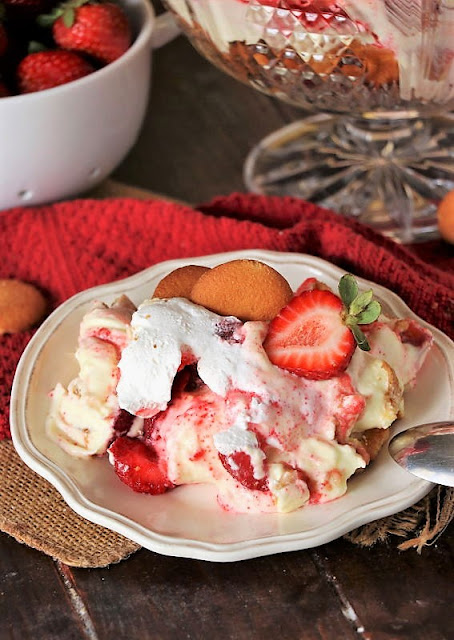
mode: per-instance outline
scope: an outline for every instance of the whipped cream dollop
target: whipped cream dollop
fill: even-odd
[[[165,409],[170,399],[172,383],[182,361],[182,354],[189,353],[198,361],[198,373],[216,394],[224,396],[231,385],[241,386],[244,390],[252,389],[251,376],[254,363],[241,357],[243,349],[240,337],[233,335],[230,341],[219,338],[226,326],[240,324],[236,318],[227,318],[211,312],[182,298],[145,300],[134,315],[131,324],[133,338],[124,350],[119,365],[121,375],[117,390],[120,406],[133,414],[148,418]],[[257,323],[248,339],[249,342],[264,339],[265,323]]]

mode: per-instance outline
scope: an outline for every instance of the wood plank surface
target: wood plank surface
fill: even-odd
[[[62,638],[73,640],[84,636],[85,630],[82,618],[72,605],[70,591],[56,562],[40,553],[16,542],[5,534],[0,534],[0,639],[21,640],[27,638],[54,640]]]
[[[379,544],[370,549],[359,548],[342,539],[314,550],[320,561],[319,568],[337,588],[339,596],[344,602],[344,610],[354,612],[353,619],[357,621],[358,629],[364,629],[358,636],[375,640],[390,640],[407,638],[413,640],[438,640],[454,638],[454,620],[451,614],[454,603],[452,583],[453,577],[453,539],[449,532],[433,546],[424,549],[421,555],[413,551],[400,552],[393,546]]]
[[[70,569],[0,533],[0,639],[71,640],[75,638],[145,640],[215,639],[300,640],[448,640],[454,637],[452,576],[453,560],[452,527],[433,547],[424,549],[420,556],[414,551],[397,552],[395,539],[367,550],[340,539],[315,549],[272,556],[237,563],[217,564],[162,556],[143,550],[118,565],[96,570]],[[265,135],[300,116],[298,111],[236,82],[205,62],[182,36],[154,54],[153,86],[146,120],[138,142],[112,177],[116,180],[190,203],[199,203],[223,193],[244,189],[241,172],[247,151]]]
[[[337,593],[311,560],[311,552],[288,553],[274,558],[260,558],[249,561],[224,564],[164,557],[142,550],[128,561],[105,570],[73,570],[76,581],[86,594],[94,623],[100,638],[110,638],[115,631],[124,639],[131,631],[131,620],[134,620],[133,637],[149,637],[167,640],[178,638],[257,638],[265,640],[276,638],[276,634],[284,640],[298,637],[302,640],[330,638],[330,630],[336,629],[337,637],[352,640],[358,637],[349,619],[342,612]]]

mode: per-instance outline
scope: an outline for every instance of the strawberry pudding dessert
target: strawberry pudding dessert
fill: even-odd
[[[191,483],[214,483],[221,508],[238,512],[289,512],[309,504],[325,503],[345,494],[349,477],[365,468],[388,438],[389,426],[403,413],[405,390],[413,385],[432,343],[431,333],[413,320],[386,318],[371,291],[359,292],[355,279],[347,274],[340,281],[338,294],[313,278],[304,281],[294,294],[280,273],[255,260],[236,260],[210,269],[189,267],[170,274],[158,285],[154,295],[137,308],[124,296],[109,307],[99,302],[82,320],[76,357],[80,367],[79,375],[66,388],[59,383],[52,392],[46,432],[68,453],[75,456],[107,455],[119,479],[136,491],[155,495]]]
[[[197,49],[212,62],[228,73],[258,89],[304,108],[316,108],[337,112],[391,108],[399,101],[434,100],[443,104],[453,98],[452,91],[446,96],[446,75],[453,79],[452,19],[448,7],[440,5],[437,17],[421,3],[414,2],[411,15],[397,0],[338,0],[334,2],[322,0],[165,0]],[[423,30],[429,19],[433,20],[435,54],[424,45]]]

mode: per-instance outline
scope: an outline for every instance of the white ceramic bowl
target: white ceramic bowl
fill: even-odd
[[[128,51],[116,61],[80,80],[45,91],[0,99],[0,211],[15,206],[45,203],[69,197],[84,192],[104,179],[123,159],[136,141],[145,115],[148,99],[151,70],[151,50],[172,38],[178,32],[167,14],[157,19],[149,0],[121,0],[132,23],[135,39]]]

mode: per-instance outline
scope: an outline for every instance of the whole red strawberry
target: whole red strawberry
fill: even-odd
[[[276,365],[300,376],[310,379],[328,379],[341,373],[347,368],[357,344],[363,350],[370,350],[366,337],[358,325],[374,322],[379,316],[381,308],[378,302],[372,299],[372,290],[360,294],[355,279],[349,274],[345,274],[339,284],[339,296],[310,282],[310,288],[303,287],[302,292],[291,300],[270,323],[267,336],[264,342],[264,348],[271,362]]]
[[[102,63],[107,64],[117,59],[129,48],[132,38],[131,29],[126,15],[122,8],[110,2],[100,3],[94,3],[90,0],[70,0],[60,6],[47,16],[41,16],[39,21],[42,26],[53,22],[52,34],[56,44],[65,49],[82,52],[91,56]]]
[[[55,87],[81,78],[93,72],[94,68],[90,63],[77,54],[69,51],[61,50],[49,50],[28,54],[20,63],[17,70],[17,81],[19,89],[21,93],[27,93],[39,91]]]

